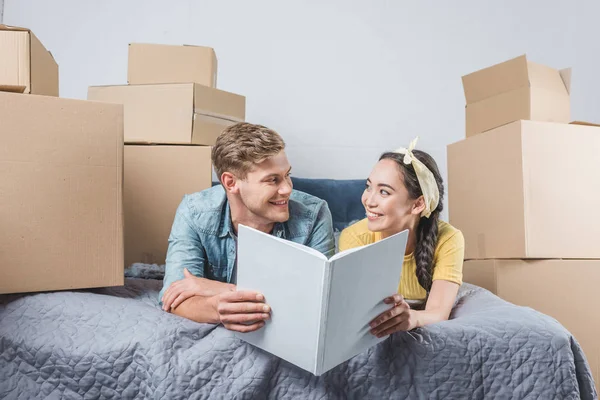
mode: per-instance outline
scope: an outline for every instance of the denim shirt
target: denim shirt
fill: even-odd
[[[229,204],[223,186],[219,185],[191,195],[185,195],[177,210],[170,234],[163,287],[159,295],[159,303],[164,293],[173,282],[184,278],[183,269],[187,268],[190,273],[196,276],[223,282],[235,283],[235,268],[237,261],[237,238],[231,221]],[[329,258],[335,253],[335,244],[331,214],[326,201],[299,191],[293,190],[288,203],[289,209],[289,220],[283,223],[275,223],[272,235],[311,247],[319,251]]]

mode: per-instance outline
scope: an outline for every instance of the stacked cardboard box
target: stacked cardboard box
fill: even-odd
[[[122,106],[58,98],[58,66],[50,54],[32,32],[26,29],[0,25],[0,152],[0,293],[17,293],[123,285],[123,221],[122,217],[123,117]]]
[[[217,59],[213,48],[198,46],[182,46],[147,44],[129,44],[128,85],[108,86],[91,86],[88,91],[88,99],[124,105],[124,132],[125,142],[124,159],[125,266],[136,262],[165,264],[169,235],[176,210],[184,195],[211,187],[212,170],[210,156],[211,147],[222,130],[231,125],[245,120],[245,97],[240,95],[216,89],[217,71]]]
[[[600,292],[595,288],[600,281],[600,208],[596,202],[600,192],[600,180],[596,178],[600,167],[600,128],[594,124],[570,123],[569,89],[570,85],[570,70],[560,71],[528,61],[525,55],[463,77],[466,104],[466,139],[448,146],[448,177],[450,222],[462,231],[465,237],[464,280],[485,287],[508,301],[533,308],[555,318],[571,331],[583,347],[595,380],[599,382],[600,354],[600,313],[595,309],[600,303]]]

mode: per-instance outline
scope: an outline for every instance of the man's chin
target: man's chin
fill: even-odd
[[[278,211],[269,213],[269,219],[274,222],[282,223],[288,221],[289,219],[289,210],[282,210]]]

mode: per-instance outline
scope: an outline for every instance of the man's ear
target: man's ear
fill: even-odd
[[[239,190],[237,183],[237,178],[236,176],[229,172],[223,172],[221,176],[221,182],[226,192],[233,194],[237,194]]]
[[[415,202],[411,211],[412,215],[420,215],[425,209],[425,207],[424,196],[421,195]]]

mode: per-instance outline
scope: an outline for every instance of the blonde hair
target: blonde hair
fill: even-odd
[[[275,156],[285,148],[285,143],[278,133],[264,126],[242,122],[228,127],[219,135],[213,148],[211,157],[219,182],[223,173],[227,171],[232,173],[241,179],[245,179],[247,175],[251,170],[254,164],[258,164],[270,157]]]

